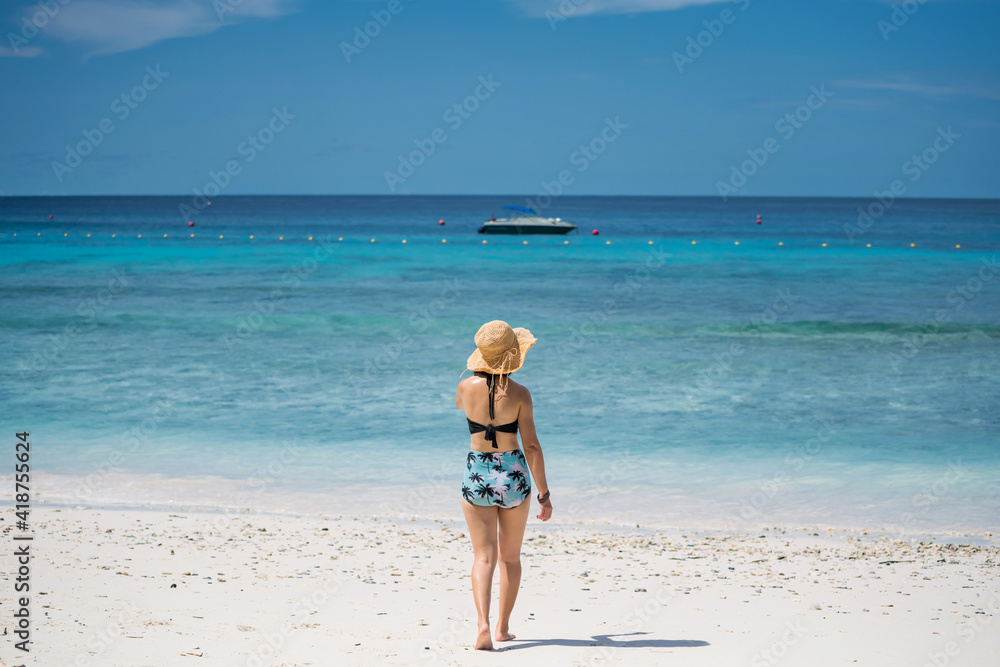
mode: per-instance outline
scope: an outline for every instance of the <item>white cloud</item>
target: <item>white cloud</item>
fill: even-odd
[[[596,14],[619,14],[670,11],[690,6],[713,4],[723,2],[731,2],[731,0],[511,0],[527,14],[533,16],[545,16],[547,12],[554,12],[568,18]]]
[[[995,100],[1000,99],[1000,90],[995,86],[976,84],[944,85],[925,84],[908,77],[897,77],[889,79],[854,80],[838,82],[836,86],[864,90],[904,93],[922,96],[942,98],[951,97],[976,97]]]
[[[8,47],[0,46],[0,57],[27,58],[32,58],[42,54],[42,49],[38,47],[22,47],[17,49],[16,51]]]
[[[47,36],[69,43],[80,43],[92,48],[92,54],[108,54],[139,49],[166,39],[208,34],[228,25],[250,18],[279,16],[292,10],[293,0],[187,0],[75,0],[64,5],[44,30]]]

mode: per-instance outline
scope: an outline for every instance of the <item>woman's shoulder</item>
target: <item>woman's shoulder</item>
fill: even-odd
[[[469,376],[464,378],[459,381],[459,386],[468,386],[480,382],[485,382],[485,378],[478,374],[473,374]]]
[[[477,385],[486,382],[485,378],[477,375],[473,375],[460,380],[457,386],[458,391],[461,392],[468,390]]]
[[[530,391],[523,385],[509,378],[509,383],[508,392],[512,397],[516,397],[522,399],[530,399]]]

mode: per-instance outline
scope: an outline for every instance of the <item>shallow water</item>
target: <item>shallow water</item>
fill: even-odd
[[[267,480],[271,489],[336,495],[349,489],[425,485],[456,495],[469,434],[451,398],[480,323],[496,317],[529,328],[539,340],[515,378],[531,389],[552,492],[585,499],[576,514],[636,510],[668,520],[696,517],[995,530],[999,525],[1000,281],[993,263],[1000,240],[1000,203],[995,201],[901,200],[851,243],[844,229],[870,201],[834,199],[561,198],[546,213],[576,221],[585,233],[556,238],[487,238],[474,233],[482,220],[524,197],[233,197],[216,199],[189,228],[176,209],[183,198],[0,198],[0,393],[3,429],[32,432],[35,470],[78,477],[113,467],[128,474],[256,479],[290,442],[297,454]],[[87,497],[142,500],[142,484],[123,490],[101,483]],[[444,482],[453,468],[455,489]]]

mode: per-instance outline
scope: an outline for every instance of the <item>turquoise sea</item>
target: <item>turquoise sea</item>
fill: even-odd
[[[10,441],[17,430],[31,432],[35,475],[52,502],[141,504],[166,497],[154,485],[223,490],[248,485],[271,496],[326,498],[332,510],[361,498],[381,498],[380,512],[400,497],[409,509],[456,509],[468,432],[452,397],[479,325],[493,318],[529,328],[539,340],[515,378],[531,389],[555,507],[568,520],[615,518],[682,524],[776,523],[878,526],[906,530],[1000,530],[1000,200],[898,200],[886,208],[863,199],[561,197],[544,211],[578,223],[580,232],[564,237],[487,237],[475,229],[505,204],[525,205],[525,197],[220,197],[193,215],[178,212],[191,197],[0,198],[0,424]],[[859,225],[859,207],[874,214]]]

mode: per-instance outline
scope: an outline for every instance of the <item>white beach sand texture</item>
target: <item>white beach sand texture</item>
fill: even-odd
[[[60,666],[259,665],[764,665],[980,666],[1000,664],[1000,547],[921,543],[851,535],[843,532],[771,529],[754,534],[553,526],[530,519],[523,550],[524,579],[510,627],[518,638],[490,652],[474,652],[475,615],[469,580],[471,549],[462,521],[391,522],[370,517],[290,517],[273,515],[40,507],[34,513],[31,609],[34,622],[30,657],[14,649],[10,613],[4,615],[3,664]],[[13,558],[5,548],[3,599],[11,598]],[[12,544],[12,512],[3,512],[5,544]]]

